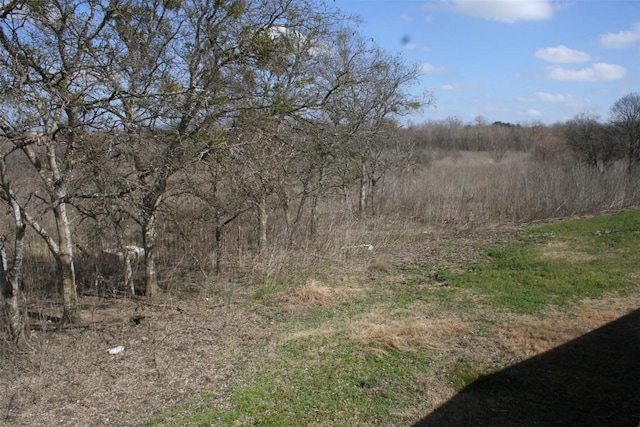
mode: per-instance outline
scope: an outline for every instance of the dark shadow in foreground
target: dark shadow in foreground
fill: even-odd
[[[413,427],[444,426],[591,426],[640,427],[640,309],[556,348],[495,373],[482,377],[468,386],[445,404],[417,423]]]

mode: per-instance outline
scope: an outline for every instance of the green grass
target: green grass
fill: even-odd
[[[488,251],[489,261],[469,266],[464,273],[455,275],[445,271],[440,274],[452,285],[459,288],[471,289],[485,295],[492,306],[520,312],[536,312],[551,304],[561,306],[587,298],[597,298],[608,292],[623,292],[637,285],[640,271],[640,209],[618,214],[559,223],[535,228],[512,244],[492,248]]]
[[[285,426],[295,425],[369,426],[378,425],[407,425],[407,419],[399,415],[419,406],[426,396],[416,391],[416,382],[430,369],[434,353],[420,352],[379,351],[350,341],[347,335],[349,323],[383,307],[392,310],[420,304],[426,314],[446,310],[472,314],[480,307],[523,313],[537,312],[552,304],[560,307],[587,298],[597,298],[610,293],[622,293],[638,285],[640,271],[640,209],[619,214],[565,222],[534,228],[507,245],[491,248],[487,252],[487,261],[469,266],[460,273],[438,271],[437,279],[449,285],[441,288],[424,286],[426,274],[423,268],[404,270],[402,283],[380,280],[367,295],[328,307],[311,309],[274,326],[283,336],[298,331],[332,331],[325,334],[311,334],[307,338],[281,340],[268,349],[256,350],[269,355],[235,383],[225,405],[217,403],[214,394],[197,397],[178,408],[153,420],[151,424],[184,426],[237,425]],[[490,371],[494,361],[483,364],[453,355],[448,367],[438,374],[458,392]],[[258,304],[283,286],[263,286],[252,297]]]
[[[490,374],[492,370],[475,361],[471,361],[461,358],[455,361],[453,365],[449,370],[447,374],[447,378],[456,391],[460,391],[480,378],[484,375]]]
[[[389,352],[377,355],[367,355],[363,348],[337,344],[332,340],[314,338],[285,344],[280,346],[277,358],[270,361],[258,371],[248,377],[231,396],[232,408],[207,408],[183,417],[159,419],[162,424],[207,426],[214,425],[259,425],[263,426],[324,425],[340,426],[395,425],[403,421],[393,411],[416,404],[420,396],[409,392],[416,377],[428,368],[429,360],[425,354],[416,353]],[[186,405],[179,412],[189,410]],[[194,406],[202,408],[201,403]],[[328,349],[322,348],[329,343]]]
[[[212,414],[211,420],[213,424],[250,418],[253,423],[261,425],[307,425],[332,419],[332,425],[374,425],[387,424],[394,421],[391,411],[398,406],[397,396],[407,395],[402,390],[410,385],[416,372],[415,366],[428,367],[424,355],[406,354],[394,352],[381,357],[359,355],[351,349],[334,350],[311,363],[307,360],[310,356],[305,350],[301,355],[298,343],[288,345],[284,353],[288,362],[280,362],[261,373],[249,384],[233,396],[235,407],[232,411]],[[405,368],[414,365],[414,370]]]
[[[263,301],[267,299],[267,297],[275,294],[285,289],[285,286],[279,283],[274,283],[270,284],[266,284],[261,286],[257,289],[253,295],[253,299],[257,301]]]

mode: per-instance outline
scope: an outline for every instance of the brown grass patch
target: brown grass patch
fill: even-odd
[[[290,290],[274,295],[271,301],[276,303],[289,312],[295,313],[307,310],[313,308],[324,308],[332,306],[349,299],[358,298],[362,295],[365,290],[363,286],[351,278],[345,278],[336,282],[329,286],[316,279],[310,279],[302,285]]]
[[[580,305],[575,307],[568,313],[556,311],[549,309],[545,314],[545,319],[541,319],[531,316],[525,316],[511,320],[493,329],[501,346],[519,358],[523,359],[538,355],[568,342],[617,319],[638,306],[638,300],[634,297],[627,298],[611,297],[604,300],[585,300]]]
[[[583,262],[595,260],[598,257],[574,249],[567,242],[550,242],[542,249],[541,256],[544,259],[561,259],[573,262]]]
[[[404,352],[425,351],[432,350],[443,351],[450,347],[458,336],[470,330],[470,326],[466,323],[455,319],[429,319],[410,317],[394,320],[388,320],[395,317],[391,314],[378,314],[374,313],[367,318],[356,322],[352,325],[349,336],[352,341],[372,345],[381,350],[395,350]]]
[[[562,344],[584,333],[584,329],[574,324],[567,324],[558,319],[541,320],[530,318],[526,318],[515,322],[500,326],[500,329],[495,330],[496,335],[502,342],[504,347],[518,358],[521,359],[529,358],[549,350]]]
[[[640,286],[637,289],[624,296],[614,296],[610,295],[602,299],[587,299],[582,301],[580,310],[579,311],[580,321],[586,321],[594,327],[601,326],[620,317],[625,314],[634,310],[640,307]]]
[[[314,279],[311,279],[302,286],[295,289],[291,295],[287,298],[287,302],[294,305],[302,304],[307,307],[312,306],[317,306],[324,307],[330,305],[334,298],[334,293],[332,289],[322,284],[318,281]]]
[[[379,272],[384,273],[388,272],[391,268],[392,267],[391,263],[385,260],[381,260],[380,259],[372,261],[368,266],[367,269],[370,272]]]

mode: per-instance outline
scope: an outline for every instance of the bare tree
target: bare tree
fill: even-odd
[[[563,128],[567,144],[578,158],[593,167],[597,168],[602,172],[610,161],[615,159],[620,151],[616,143],[616,140],[611,137],[606,125],[601,122],[599,116],[585,113],[582,113],[577,115],[571,120],[566,123]]]
[[[0,242],[0,293],[2,297],[2,313],[8,324],[8,331],[11,339],[18,343],[25,337],[25,326],[21,311],[20,285],[22,280],[24,253],[24,245],[26,224],[23,218],[22,209],[12,185],[8,170],[7,159],[12,153],[10,149],[7,153],[3,150],[0,154],[0,186],[2,191],[0,197],[10,206],[14,224],[13,243],[13,256],[10,264],[5,246],[7,236],[2,236]]]
[[[571,154],[566,144],[566,139],[563,135],[561,130],[557,128],[548,127],[540,123],[533,123],[529,128],[529,136],[532,141],[531,153],[534,159],[539,161],[564,162],[571,156]]]
[[[111,136],[105,160],[111,167],[101,169],[103,177],[98,180],[108,187],[106,194],[117,195],[104,200],[111,210],[134,220],[140,226],[145,268],[145,293],[150,297],[158,293],[157,262],[158,221],[168,198],[186,191],[184,175],[190,162],[197,161],[201,154],[217,149],[218,141],[207,132],[229,113],[232,104],[238,97],[238,70],[233,68],[241,61],[243,53],[242,42],[243,21],[246,11],[244,3],[231,1],[211,2],[198,0],[178,2],[132,0],[115,4],[112,9],[113,18],[107,27],[110,40],[98,59],[103,66],[102,78],[112,98],[106,109],[111,120]]]
[[[69,1],[55,2],[12,2],[3,4],[0,17],[0,71],[2,78],[3,105],[2,130],[7,139],[26,156],[40,182],[42,192],[33,191],[29,206],[22,202],[23,218],[45,241],[58,266],[64,304],[63,319],[73,322],[79,319],[72,236],[72,227],[67,206],[75,185],[74,169],[82,157],[81,149],[86,133],[99,117],[96,107],[102,102],[100,84],[95,77],[96,66],[90,54],[92,48],[99,45],[102,32],[110,16],[107,6],[97,1]],[[53,213],[55,227],[53,231],[46,228],[40,220],[48,213]]]
[[[431,96],[419,100],[409,94],[408,89],[417,80],[419,71],[417,67],[408,67],[401,58],[387,53],[367,40],[347,31],[341,34],[337,40],[336,53],[332,66],[328,66],[325,72],[330,74],[326,81],[337,81],[328,97],[329,102],[325,107],[326,114],[340,143],[335,147],[337,157],[351,159],[347,164],[349,168],[356,168],[359,185],[359,215],[363,214],[367,206],[374,206],[371,202],[377,184],[390,164],[383,161],[383,154],[388,147],[389,140],[381,136],[383,132],[394,126],[396,119],[431,102]]]
[[[260,250],[266,246],[268,239],[267,232],[268,216],[275,208],[283,210],[286,232],[290,240],[301,216],[302,209],[309,195],[309,170],[301,170],[300,165],[308,159],[307,136],[317,132],[317,118],[333,87],[323,79],[321,74],[334,32],[334,23],[341,16],[330,7],[320,8],[321,4],[305,1],[266,1],[255,16],[248,21],[255,33],[246,40],[241,72],[236,73],[242,78],[243,97],[234,104],[236,109],[223,149],[234,154],[224,158],[235,163],[236,175],[243,178],[234,181],[236,194],[254,208],[257,220],[257,242]],[[292,179],[302,181],[302,187],[296,192],[291,187]],[[273,11],[265,15],[265,5]]]
[[[184,0],[62,0],[54,2],[5,2],[0,8],[0,65],[3,114],[2,135],[13,150],[21,153],[31,166],[31,174],[39,186],[17,198],[24,221],[45,240],[60,269],[66,320],[78,319],[71,212],[114,224],[118,246],[126,245],[124,223],[136,222],[144,252],[146,294],[151,297],[159,291],[156,262],[158,241],[168,199],[191,193],[189,174],[200,169],[188,166],[212,160],[212,186],[217,232],[252,205],[257,213],[259,247],[267,244],[267,214],[282,208],[289,237],[302,215],[306,201],[311,200],[311,230],[317,230],[319,199],[330,189],[359,178],[363,190],[371,194],[391,163],[381,132],[393,132],[397,117],[421,105],[406,92],[417,76],[417,70],[357,36],[354,31],[337,23],[343,18],[331,4],[312,0]],[[225,201],[236,197],[230,208],[221,208]]]
[[[190,190],[183,186],[190,162],[219,159],[218,153],[233,152],[233,156],[221,156],[245,164],[244,196],[253,201],[260,218],[260,240],[262,247],[266,241],[267,201],[277,190],[280,180],[274,163],[284,147],[278,135],[285,117],[310,105],[308,85],[302,79],[302,63],[310,57],[310,44],[319,27],[326,24],[314,3],[303,0],[204,1],[198,0],[175,2],[133,0],[114,4],[111,10],[113,18],[107,25],[109,40],[96,59],[103,67],[102,79],[111,98],[106,110],[112,121],[111,153],[106,160],[113,166],[103,169],[103,174],[112,176],[109,193],[121,196],[104,200],[140,225],[145,254],[146,292],[150,297],[157,292],[156,249],[159,216],[167,198]],[[222,193],[219,185],[214,184],[217,199]],[[101,182],[110,183],[106,176]]]
[[[615,102],[610,111],[610,118],[612,123],[616,130],[622,144],[626,147],[628,163],[628,170],[629,174],[634,173],[639,169],[640,161],[640,92],[634,92],[626,95]]]

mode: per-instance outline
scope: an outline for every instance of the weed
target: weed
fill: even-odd
[[[266,284],[261,286],[257,289],[253,295],[253,299],[259,301],[264,301],[268,297],[278,293],[284,289],[283,285],[279,283],[273,283],[271,284]]]

